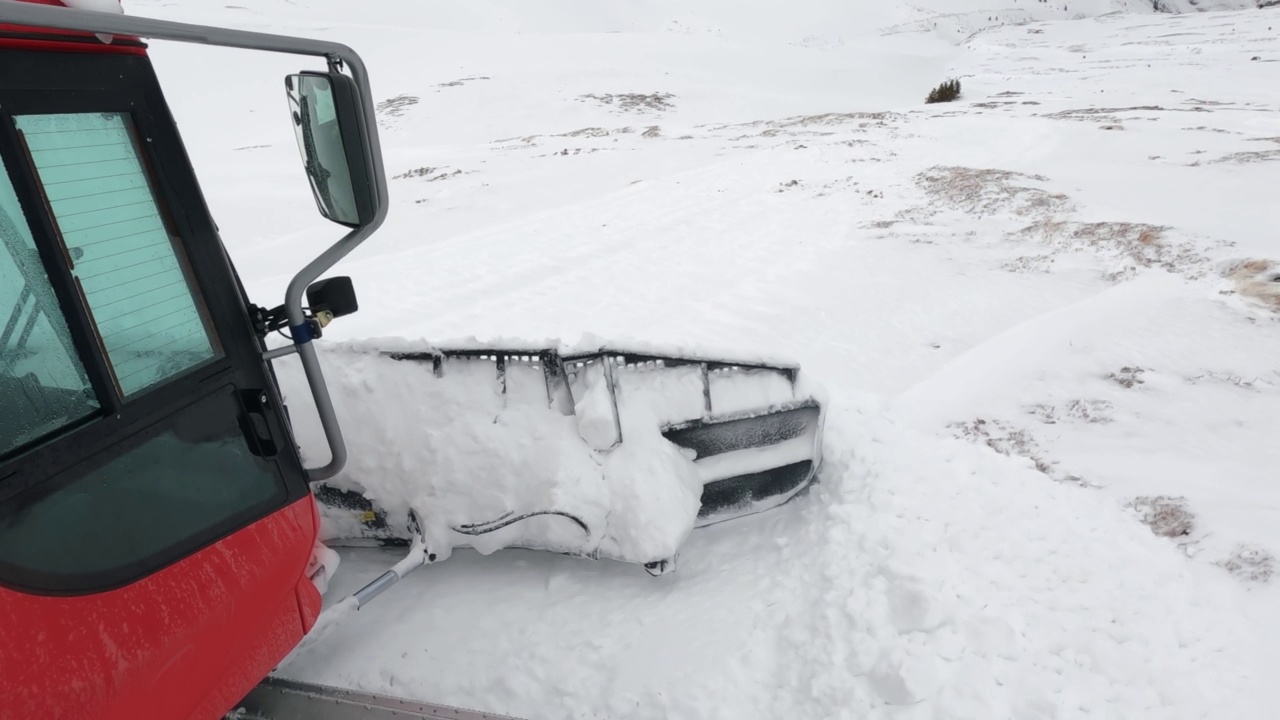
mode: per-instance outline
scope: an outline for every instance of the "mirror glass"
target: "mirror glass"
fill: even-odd
[[[359,215],[353,192],[351,176],[339,126],[331,79],[324,75],[307,73],[286,76],[286,85],[292,121],[304,166],[320,211],[327,219],[346,225],[359,225]]]

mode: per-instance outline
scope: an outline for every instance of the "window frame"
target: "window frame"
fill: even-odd
[[[47,594],[85,594],[131,583],[303,497],[310,493],[306,473],[288,427],[287,414],[249,312],[249,301],[217,233],[189,159],[150,62],[145,56],[67,54],[0,48],[0,150],[47,273],[100,406],[100,411],[0,457],[0,503],[20,506],[81,477],[81,471],[181,412],[229,386],[265,399],[260,412],[278,452],[269,459],[287,494],[271,507],[256,508],[216,531],[176,544],[175,555],[140,564],[109,578],[98,577],[51,585],[0,570],[0,586]],[[126,399],[115,388],[104,347],[97,342],[92,317],[69,269],[70,259],[42,194],[35,169],[24,152],[13,116],[29,114],[119,112],[128,114],[137,137],[134,144],[149,176],[153,197],[176,247],[184,252],[193,298],[204,307],[217,356]]]
[[[37,252],[71,334],[73,346],[89,378],[99,411],[14,449],[11,454],[20,453],[23,448],[42,442],[49,437],[62,434],[102,416],[117,413],[121,403],[108,382],[109,372],[104,354],[97,352],[96,342],[87,329],[94,326],[70,273],[63,270],[63,263],[71,262],[65,244],[49,242],[43,208],[45,204],[43,192],[31,178],[32,169],[16,138],[17,134],[10,117],[0,109],[0,156],[7,171],[6,180],[11,183],[23,212],[23,218],[34,240]]]
[[[49,254],[58,250],[35,241],[35,234],[27,206],[20,193],[23,186],[13,181],[14,173],[8,168],[8,158],[0,152],[0,169],[5,175],[0,181],[8,184],[19,201],[20,216],[11,219],[15,223],[26,223],[25,227],[34,244],[37,258],[53,293],[62,324],[66,329],[70,345],[60,341],[64,349],[79,366],[89,383],[88,389],[96,406],[93,410],[65,422],[56,428],[45,431],[23,442],[4,449],[2,454],[16,454],[49,438],[71,431],[84,424],[92,421],[103,413],[100,388],[93,369],[84,362],[85,355],[82,349],[84,337],[74,332],[74,324],[65,312],[56,277],[56,264],[52,272]],[[21,320],[23,291],[19,291],[19,304],[11,310],[10,320]],[[41,292],[36,289],[32,313],[43,312]],[[60,335],[58,325],[51,319],[46,319],[55,335]],[[12,261],[18,265],[20,276],[22,260],[16,257]],[[12,252],[12,248],[5,247],[0,252]],[[26,323],[34,322],[32,317]],[[23,278],[24,284],[29,279]]]

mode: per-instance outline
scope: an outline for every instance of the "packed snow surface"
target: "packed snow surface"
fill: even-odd
[[[1275,184],[1280,168],[1280,14],[1249,1],[1194,5],[1233,12],[1158,13],[1142,1],[614,2],[341,3],[324,0],[266,1],[246,7],[137,0],[128,12],[341,40],[364,53],[372,73],[393,197],[388,225],[334,271],[355,278],[362,311],[329,327],[326,340],[608,337],[794,358],[827,389],[826,468],[809,493],[778,509],[689,533],[677,572],[654,579],[635,566],[519,550],[463,552],[412,575],[360,612],[343,616],[279,670],[282,675],[532,718],[1274,718],[1267,679],[1280,675],[1280,592],[1274,577],[1280,545],[1280,412],[1280,252]],[[258,304],[277,303],[291,274],[340,233],[315,216],[287,121],[279,77],[308,61],[155,43],[151,51],[232,256]],[[423,457],[368,392],[361,408],[371,431],[351,459],[410,487]],[[325,597],[333,604],[400,559],[395,551],[346,551]],[[959,102],[924,106],[926,92],[951,76],[963,81]],[[469,468],[499,461],[458,450],[425,459]]]

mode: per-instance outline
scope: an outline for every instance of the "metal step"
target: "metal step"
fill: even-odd
[[[226,716],[228,720],[519,720],[512,717],[414,701],[280,678],[267,677],[238,705],[236,710]]]

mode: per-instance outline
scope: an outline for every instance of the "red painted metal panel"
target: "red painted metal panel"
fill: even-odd
[[[217,720],[274,668],[314,623],[321,597],[305,574],[317,533],[313,498],[308,496],[159,572],[123,588],[94,595],[71,597],[36,596],[0,589],[0,720],[138,720]]]
[[[0,24],[0,48],[8,48],[68,52],[146,55],[145,45],[137,37],[125,36],[115,37],[111,44],[103,43],[95,34],[6,24]],[[21,2],[61,7],[66,5],[59,0],[15,0]]]
[[[321,596],[306,575],[318,529],[318,513],[311,495],[306,497],[131,585],[101,594],[70,597],[38,596],[0,588],[0,720],[218,720],[275,667],[313,625],[321,607]],[[0,24],[0,47],[74,53],[147,54],[138,38],[117,37],[108,45],[92,34]],[[58,0],[19,0],[59,6]]]

